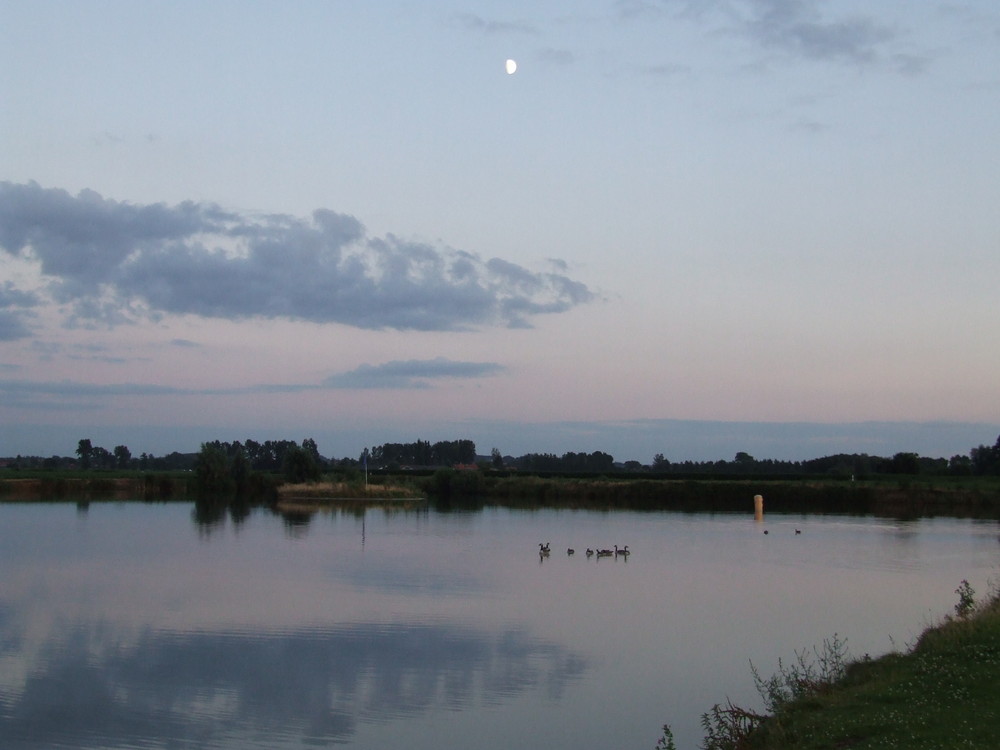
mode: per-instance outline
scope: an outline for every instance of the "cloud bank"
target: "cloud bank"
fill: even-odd
[[[284,215],[251,216],[203,203],[139,205],[107,199],[88,189],[74,196],[63,190],[0,182],[0,246],[9,256],[36,263],[51,299],[68,307],[75,318],[116,324],[167,314],[184,314],[223,319],[281,318],[322,323],[339,323],[360,328],[436,331],[469,330],[485,326],[528,327],[531,316],[563,312],[595,298],[587,286],[568,277],[556,263],[549,272],[536,272],[499,258],[484,260],[472,252],[439,248],[393,236],[369,237],[362,223],[351,216],[320,208],[307,218]],[[30,306],[40,303],[34,292],[16,289],[9,283],[0,289],[0,340],[21,337],[27,334]]]

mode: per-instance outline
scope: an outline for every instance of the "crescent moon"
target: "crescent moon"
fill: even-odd
[[[517,68],[517,64],[515,60],[511,59],[507,59],[505,63],[505,70],[508,75],[512,75],[516,72]]]

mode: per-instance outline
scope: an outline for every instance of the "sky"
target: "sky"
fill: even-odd
[[[0,0],[0,455],[72,455],[79,439],[154,454],[195,451],[204,440],[314,439],[326,457],[358,456],[365,445],[472,438],[483,455],[606,451],[619,460],[730,460],[741,450],[762,458],[799,460],[838,453],[962,455],[1000,435],[1000,9],[993,0],[838,2],[826,0],[570,0],[546,2],[163,2]]]

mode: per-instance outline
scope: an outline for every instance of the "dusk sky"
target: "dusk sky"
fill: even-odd
[[[154,454],[196,451],[203,440],[315,439],[323,455],[357,457],[364,446],[394,441],[473,439],[482,454],[605,450],[620,461],[732,459],[737,450],[762,458],[803,459],[838,453],[953,455],[996,441],[1000,426],[1000,6],[993,0],[939,2],[784,0],[582,0],[543,2],[67,2],[0,0],[0,455],[72,455],[80,438]]]

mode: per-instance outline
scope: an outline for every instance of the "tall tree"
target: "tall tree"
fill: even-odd
[[[313,460],[318,467],[322,467],[323,461],[322,457],[320,455],[316,441],[312,438],[307,438],[302,441],[302,449],[311,456]]]
[[[311,453],[295,444],[284,451],[282,468],[285,478],[292,483],[298,483],[318,480],[321,475],[319,467]]]
[[[918,454],[911,452],[900,452],[895,454],[889,463],[889,473],[905,475],[915,475],[919,473],[920,469],[919,457]]]
[[[92,455],[93,455],[93,446],[90,439],[80,439],[76,451],[81,463],[81,468],[85,470],[90,468]]]
[[[207,443],[203,443],[196,460],[195,469],[196,483],[199,494],[206,495],[215,495],[230,492],[233,487],[233,481],[230,475],[226,455],[218,446]]]
[[[1000,437],[998,437],[996,444],[992,446],[981,445],[971,450],[970,457],[973,473],[978,475],[991,474],[1000,474]]]
[[[128,468],[131,458],[131,454],[128,448],[124,445],[119,445],[114,448],[113,452],[115,459],[116,465],[118,469],[124,469]]]

